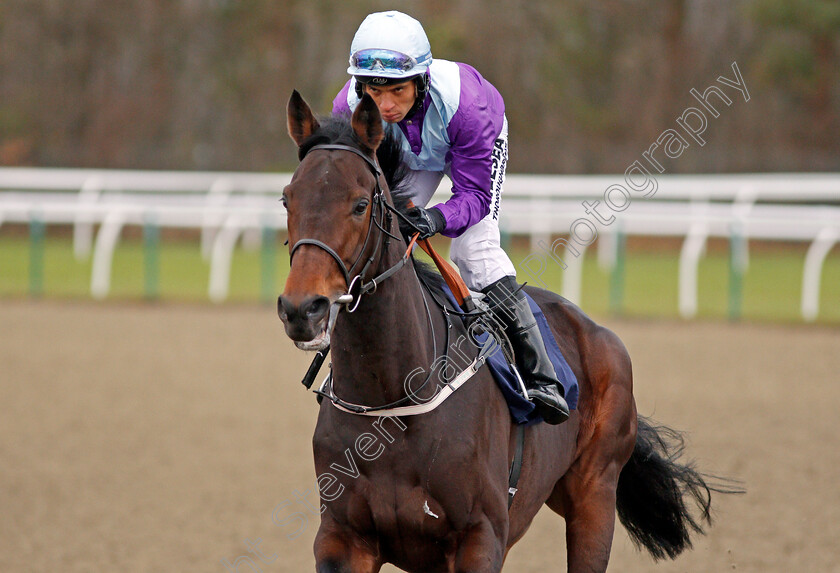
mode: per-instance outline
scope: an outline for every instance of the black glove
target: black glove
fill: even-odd
[[[444,215],[436,208],[425,209],[420,207],[412,207],[406,211],[405,216],[416,228],[413,227],[401,218],[398,219],[400,230],[404,237],[410,237],[419,232],[420,234],[419,239],[426,239],[444,230],[446,223]]]

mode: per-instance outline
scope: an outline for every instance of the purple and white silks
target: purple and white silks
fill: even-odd
[[[471,289],[478,290],[505,276],[515,275],[515,269],[506,254],[499,246],[498,216],[500,197],[507,159],[507,124],[504,112],[504,101],[497,90],[469,65],[435,59],[430,68],[430,89],[422,108],[397,124],[385,124],[387,129],[398,130],[406,161],[414,173],[411,185],[414,204],[426,206],[445,173],[453,181],[452,196],[446,202],[434,205],[445,216],[446,226],[442,234],[454,239],[450,255]],[[333,114],[349,114],[358,102],[355,92],[355,80],[351,79],[333,101]]]

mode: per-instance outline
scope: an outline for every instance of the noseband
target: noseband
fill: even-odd
[[[290,263],[295,252],[303,245],[312,245],[328,253],[337,264],[343,275],[347,286],[347,293],[338,297],[336,304],[345,305],[347,312],[355,312],[363,295],[375,292],[378,284],[393,275],[405,265],[410,257],[419,234],[414,234],[406,251],[399,261],[379,275],[366,282],[364,277],[371,265],[381,251],[386,252],[391,238],[399,239],[387,230],[392,224],[392,213],[406,220],[404,216],[386,201],[381,182],[382,173],[375,161],[356,148],[339,144],[314,145],[307,153],[319,149],[348,151],[362,158],[374,174],[376,184],[372,196],[371,220],[362,249],[357,259],[348,269],[341,257],[333,248],[319,240],[307,238],[300,239],[290,248]],[[485,344],[476,359],[454,379],[447,382],[447,392],[442,392],[433,400],[424,405],[418,405],[422,401],[416,396],[430,381],[435,370],[431,369],[420,387],[415,391],[391,403],[378,406],[368,406],[346,402],[334,394],[331,373],[317,392],[319,399],[326,397],[339,409],[349,413],[367,415],[415,415],[433,410],[462,384],[472,377],[484,362],[488,354],[489,345]],[[302,382],[308,390],[311,386],[326,357],[328,349],[323,349],[317,352]],[[374,225],[380,230],[380,238],[358,275],[351,278],[351,274],[363,258],[368,247]],[[449,312],[444,304],[438,303],[442,310],[445,322],[444,364],[448,359],[452,325]],[[434,333],[434,328],[428,304],[424,295],[423,299],[433,343],[433,354],[437,357],[437,343]],[[352,291],[358,282],[358,293],[354,295]],[[406,406],[410,402],[414,402],[413,406]]]
[[[380,251],[386,251],[391,238],[398,238],[388,231],[392,221],[391,213],[396,211],[386,201],[381,183],[382,171],[374,160],[355,147],[338,144],[320,144],[308,149],[307,154],[315,150],[338,150],[350,152],[362,158],[373,173],[376,182],[373,190],[371,220],[362,249],[356,261],[348,268],[341,257],[332,247],[321,241],[309,238],[300,239],[290,248],[290,264],[296,251],[303,245],[313,245],[328,253],[337,264],[343,275],[348,293],[339,297],[337,303],[345,305],[348,312],[354,312],[358,306],[363,295],[375,292],[377,285],[397,272],[408,260],[414,240],[405,254],[396,264],[369,281],[364,278]],[[384,235],[384,239],[377,242],[376,246],[365,262],[359,274],[351,278],[351,274],[361,261],[368,248],[374,225],[380,230],[380,237]],[[358,282],[358,292],[354,294],[353,290]]]

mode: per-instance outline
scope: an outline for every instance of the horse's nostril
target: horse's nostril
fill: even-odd
[[[285,321],[288,317],[287,303],[281,294],[277,300],[277,312],[280,319]]]
[[[296,304],[290,299],[281,295],[278,297],[277,306],[277,312],[280,319],[285,323],[291,322],[316,324],[326,316],[329,311],[330,305],[330,301],[327,297],[318,295],[305,299],[301,304]]]
[[[329,300],[327,297],[319,296],[313,299],[306,308],[306,315],[312,320],[318,320],[326,314],[329,308]]]

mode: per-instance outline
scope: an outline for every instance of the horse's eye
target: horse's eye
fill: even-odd
[[[369,202],[367,199],[363,199],[358,203],[354,209],[353,214],[356,215],[362,215],[366,212]]]
[[[280,201],[284,208],[287,208],[287,199],[285,195],[282,195],[280,199]]]

